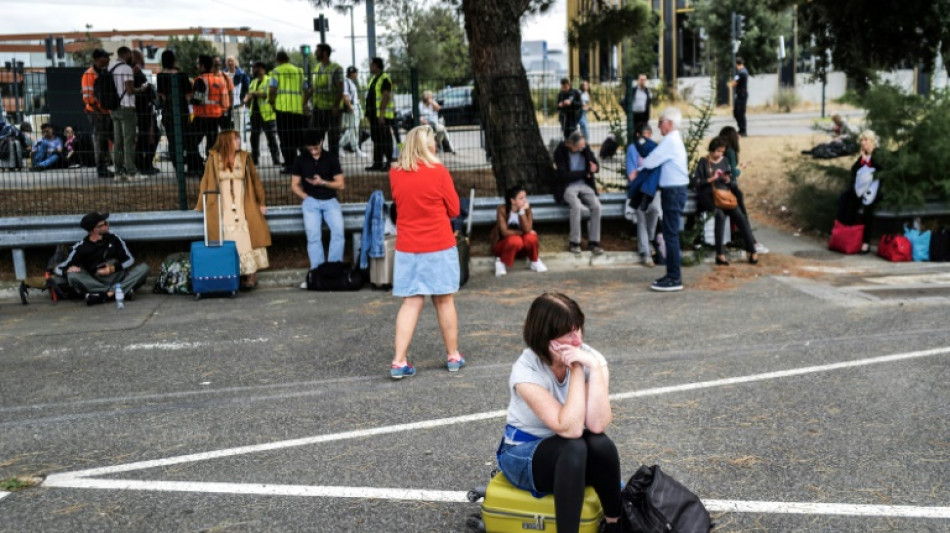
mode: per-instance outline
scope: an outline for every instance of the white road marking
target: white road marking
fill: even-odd
[[[376,499],[452,502],[468,501],[464,492],[403,489],[226,483],[88,479],[93,477],[266,451],[408,431],[433,428],[505,417],[505,409],[474,414],[295,439],[90,469],[48,476],[42,485],[50,487],[247,494]],[[889,517],[950,518],[950,507],[889,506],[790,502],[747,502],[728,500],[703,501],[712,512],[730,512],[839,515]],[[665,387],[654,388],[610,395],[612,400],[619,400],[769,380],[939,355],[950,354],[950,347],[946,347],[857,360]]]
[[[363,487],[288,485],[245,483],[155,481],[73,478],[56,476],[47,480],[43,485],[64,488],[203,493],[304,497],[373,499],[380,500],[455,503],[468,503],[467,492],[457,491]],[[880,517],[923,518],[950,518],[950,507],[895,506],[830,503],[745,501],[726,500],[703,500],[709,512],[777,514],[808,514]]]
[[[11,493],[4,491],[0,491],[0,500],[9,495]]]
[[[243,344],[268,342],[268,338],[257,338],[253,339],[238,339],[227,341],[179,341],[148,343],[141,343],[126,345],[123,349],[127,351],[138,350],[165,350],[170,351],[196,348],[215,345],[220,345],[224,343],[235,344]]]

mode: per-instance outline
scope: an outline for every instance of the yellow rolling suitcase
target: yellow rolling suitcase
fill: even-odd
[[[552,533],[556,531],[554,497],[550,494],[538,499],[527,491],[521,490],[510,483],[503,473],[499,472],[491,480],[484,490],[477,489],[468,493],[469,500],[474,501],[484,497],[481,509],[481,516],[475,515],[469,518],[467,525],[475,531],[490,533],[510,533],[532,531]],[[592,487],[586,487],[579,533],[599,533],[603,515],[603,511],[598,496]]]

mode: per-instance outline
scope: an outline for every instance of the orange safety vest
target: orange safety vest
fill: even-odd
[[[199,79],[202,79],[207,88],[207,97],[204,104],[192,106],[195,117],[214,118],[222,117],[230,102],[230,96],[228,93],[228,86],[227,82],[222,75],[210,73],[200,74]]]
[[[98,74],[94,67],[90,67],[82,76],[82,97],[85,104],[85,111],[91,113],[99,113],[110,114],[110,111],[102,108],[95,96],[94,91],[94,87]]]

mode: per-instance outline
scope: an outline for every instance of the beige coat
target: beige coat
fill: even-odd
[[[271,234],[265,218],[260,211],[260,206],[265,205],[264,188],[249,153],[245,151],[238,151],[237,158],[244,158],[245,174],[245,185],[244,209],[249,231],[252,248],[259,248],[271,246]],[[216,151],[210,151],[205,167],[205,171],[200,184],[198,201],[195,210],[202,211],[202,194],[206,191],[219,191],[217,171],[219,155]],[[208,232],[209,238],[216,239],[219,234],[219,220],[217,216],[219,195],[208,195],[207,205],[210,216],[208,217]]]

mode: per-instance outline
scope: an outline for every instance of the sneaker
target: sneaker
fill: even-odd
[[[640,254],[640,260],[641,264],[646,267],[654,267],[655,263],[652,257],[648,254]]]
[[[76,169],[81,168],[81,164],[77,163],[73,163],[68,166],[69,169]]]
[[[664,276],[654,281],[653,283],[656,284],[662,283],[668,280],[669,278],[668,276],[664,275]]]
[[[363,159],[361,158],[366,158],[367,156],[364,152],[359,149],[358,148],[355,152],[357,158]]]
[[[134,175],[127,177],[128,182],[129,181],[141,181],[147,179],[147,176],[143,174],[139,173],[135,173]]]
[[[581,245],[572,243],[569,246],[569,251],[572,253],[576,254],[580,254],[582,251]]]
[[[87,306],[91,306],[105,303],[108,299],[107,295],[102,293],[87,293],[85,297],[85,301]]]
[[[100,178],[106,179],[115,177],[115,174],[107,169],[101,169],[97,170],[97,177]]]
[[[414,376],[416,372],[414,368],[411,364],[407,362],[404,366],[400,367],[396,366],[391,366],[390,373],[390,378],[397,380],[401,379],[404,377],[409,377]]]
[[[308,288],[308,284],[307,280],[305,280],[300,283],[299,288],[303,290],[307,290]]]
[[[160,173],[160,169],[159,169],[155,167],[151,167],[141,171],[140,174],[145,175],[155,175]]]
[[[679,291],[683,290],[683,286],[681,281],[675,281],[668,278],[661,281],[656,282],[651,285],[650,289],[654,291],[663,292],[672,292]]]
[[[547,271],[548,269],[539,258],[538,260],[530,263],[530,270],[538,273],[542,273]]]
[[[447,370],[450,372],[456,372],[465,365],[465,358],[460,354],[459,359],[448,359],[446,363]]]
[[[591,255],[597,256],[602,255],[604,252],[603,248],[598,244],[594,243],[596,244],[593,244],[589,245],[589,251],[593,254]]]
[[[768,254],[770,250],[768,248],[761,244],[757,242],[756,244],[755,242],[755,252],[758,254]]]
[[[507,270],[506,266],[500,259],[496,259],[495,264],[495,276],[498,277],[507,275]]]

